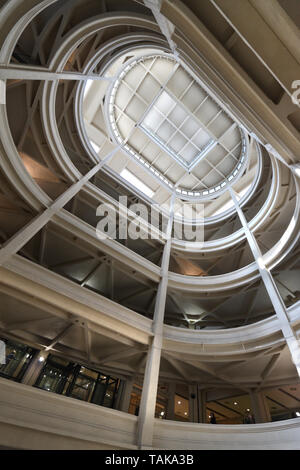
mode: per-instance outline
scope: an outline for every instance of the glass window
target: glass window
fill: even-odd
[[[73,378],[75,365],[62,358],[50,355],[47,360],[39,376],[35,385],[36,386],[45,390],[61,394],[65,394]]]
[[[109,407],[113,407],[114,399],[115,399],[115,395],[117,391],[118,387],[118,383],[119,381],[114,379],[108,378],[107,382],[106,383],[106,387],[105,394],[103,398],[103,406]]]
[[[95,388],[94,393],[92,398],[92,402],[96,404],[102,405],[104,401],[104,399],[106,392],[106,382],[99,381],[96,385]],[[103,405],[106,406],[108,405]]]
[[[128,412],[129,413],[138,416],[139,412],[140,403],[141,397],[141,390],[135,386],[134,385],[131,395],[131,397]]]
[[[119,390],[120,380],[106,375],[102,373],[71,362],[61,357],[49,355],[37,380],[35,386],[41,389],[71,397],[85,401],[112,408],[115,402],[117,394]],[[32,358],[38,351],[21,343],[17,343],[3,338],[5,345],[6,364],[0,364],[0,376],[13,379],[17,381],[21,380]]]
[[[37,384],[38,387],[43,389],[57,393],[63,393],[69,374],[65,373],[64,369],[50,364],[46,364],[44,368]]]
[[[90,378],[86,375],[79,373],[76,378],[68,395],[74,398],[76,398],[85,401],[90,401],[97,381]]]
[[[117,392],[118,394],[120,380],[104,375],[99,372],[80,365],[69,362],[62,358],[50,355],[47,360],[39,377],[35,385],[36,386],[45,390],[61,394],[85,401],[112,408],[114,405]]]
[[[9,378],[19,381],[21,380],[32,358],[36,351],[32,348],[25,345],[21,343],[17,343],[10,340],[2,339],[4,341],[6,348],[5,355],[6,353],[6,363],[0,365],[0,375]]]
[[[81,367],[80,369],[80,373],[90,377],[91,378],[95,380],[97,380],[99,374],[100,373],[93,370],[89,369],[85,367]]]

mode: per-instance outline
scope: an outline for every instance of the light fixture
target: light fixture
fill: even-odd
[[[238,405],[238,404],[235,400],[234,405]]]
[[[245,411],[250,412],[250,409],[249,408]]]
[[[296,413],[297,418],[298,417],[300,417],[300,412],[298,410]]]
[[[40,357],[39,355],[38,362],[42,362],[41,363],[45,361],[45,357],[41,355]],[[50,372],[52,372],[51,370]]]
[[[181,401],[178,401],[178,404],[181,405]]]
[[[161,411],[160,415],[163,416],[164,416],[165,412],[163,411]]]

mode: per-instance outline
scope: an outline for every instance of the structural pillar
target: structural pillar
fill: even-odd
[[[300,344],[298,339],[290,324],[286,308],[272,275],[268,268],[265,265],[262,254],[256,240],[240,207],[237,198],[233,189],[229,188],[230,193],[242,225],[249,245],[259,270],[262,279],[271,301],[284,337],[291,353],[292,360],[295,366],[300,377]]]
[[[264,396],[262,392],[252,391],[250,393],[251,404],[254,415],[255,421],[255,423],[262,423],[269,422],[271,421],[271,417],[269,409]]]
[[[38,351],[29,365],[22,379],[22,383],[26,384],[27,385],[34,385],[38,377],[44,366],[46,360],[50,352],[51,351],[47,351],[43,350],[45,351]]]
[[[153,336],[148,351],[147,359],[144,376],[143,387],[141,398],[138,422],[137,437],[137,443],[140,449],[152,448],[154,422],[156,402],[158,384],[163,336],[163,326],[168,283],[168,274],[171,246],[171,241],[174,213],[174,209],[175,191],[171,197],[170,210],[170,215],[166,231],[166,240],[163,252],[161,267],[161,277],[157,292],[152,328]]]
[[[198,389],[198,400],[197,398],[198,406],[198,422],[201,423],[206,423],[206,406],[207,392],[203,390],[199,390],[199,387]]]
[[[175,401],[176,387],[176,383],[172,382],[168,384],[168,398],[167,409],[166,418],[169,420],[174,420],[175,418]]]
[[[193,384],[189,384],[189,388],[188,386],[189,392],[189,421],[192,422],[198,422],[198,408],[197,389],[197,385]]]

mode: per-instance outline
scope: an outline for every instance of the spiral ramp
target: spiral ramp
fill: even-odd
[[[1,339],[26,345],[37,351],[21,380],[9,381],[1,374],[0,446],[17,448],[54,449],[58,448],[107,449],[221,449],[300,448],[300,380],[300,299],[299,276],[300,180],[298,175],[300,106],[292,101],[292,82],[300,77],[300,57],[292,39],[300,41],[299,26],[285,2],[274,0],[244,0],[242,9],[234,8],[234,1],[159,0],[10,0],[1,2],[0,26],[0,317]],[[116,378],[120,385],[113,407],[97,406],[33,387],[44,365],[38,358],[49,354]],[[100,236],[103,204],[118,222],[116,233]],[[156,235],[152,237],[122,237],[119,226],[137,233],[135,206],[142,203],[147,212],[139,218],[139,232]],[[178,233],[182,223],[202,236],[196,241]],[[239,426],[248,405],[255,416],[256,424]],[[207,424],[212,411],[222,426]],[[192,216],[186,216],[186,207],[197,206]],[[133,413],[133,396],[139,412]],[[187,406],[181,412],[178,401]]]

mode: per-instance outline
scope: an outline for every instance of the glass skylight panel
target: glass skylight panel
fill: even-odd
[[[171,109],[175,107],[177,103],[176,102],[166,91],[163,91],[160,95],[156,101],[155,106],[163,115],[167,115],[170,111]]]
[[[143,121],[143,125],[148,129],[153,132],[155,132],[157,128],[161,125],[164,119],[163,115],[158,112],[155,108],[152,108]]]
[[[185,161],[189,164],[191,164],[195,158],[196,158],[199,153],[199,151],[195,146],[190,143],[187,143],[187,144],[179,153]]]
[[[171,122],[173,122],[176,127],[178,127],[183,123],[187,116],[187,114],[185,110],[180,106],[178,104],[169,114],[169,118]]]
[[[209,143],[212,140],[209,134],[202,129],[201,128],[193,138],[192,141],[198,148],[205,148]]]
[[[207,147],[214,143],[214,139],[203,129],[199,125],[197,121],[176,99],[171,96],[164,90],[150,107],[141,123],[141,128],[179,163],[187,170],[198,161]]]
[[[237,177],[243,170],[247,156],[248,143],[241,129],[228,118],[212,97],[203,90],[196,80],[168,55],[148,55],[136,59],[122,69],[105,103],[105,107],[114,141],[123,145],[124,150],[130,159],[143,166],[146,173],[158,180],[158,184],[173,188],[186,199],[190,197],[211,198],[217,193],[222,193]],[[134,173],[122,175],[130,184],[151,197],[153,192],[147,184],[137,178]],[[128,87],[129,77],[136,77],[135,68],[139,71],[147,72],[141,87]],[[149,71],[147,67],[153,62],[161,73],[166,63],[172,63],[168,74],[163,73],[158,81],[153,68]],[[222,135],[211,126],[215,121],[224,127],[225,131]],[[186,171],[186,180],[181,178],[184,176],[182,169]],[[132,126],[136,127],[136,132],[131,133]],[[223,126],[223,121],[228,125],[228,129]],[[210,174],[210,181],[206,180],[208,174]],[[185,189],[186,186],[198,189]],[[181,180],[177,187],[176,181]],[[130,120],[130,130],[127,124]],[[184,186],[180,188],[181,182]]]
[[[123,169],[120,174],[120,175],[132,185],[145,194],[149,197],[152,198],[154,194],[154,193],[151,189],[132,173],[128,170],[127,169]]]

